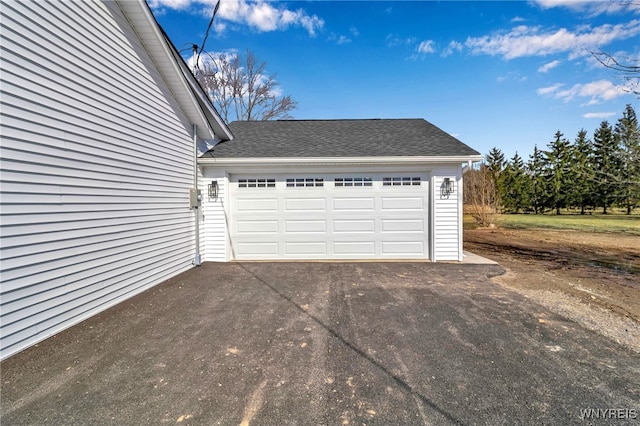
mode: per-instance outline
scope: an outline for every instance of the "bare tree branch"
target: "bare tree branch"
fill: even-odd
[[[620,74],[629,86],[623,89],[640,97],[640,59],[623,56],[617,58],[607,52],[601,51],[592,51],[591,54],[600,64]]]
[[[233,115],[235,120],[242,120],[255,121],[292,118],[289,113],[297,107],[297,102],[292,99],[290,95],[280,95],[279,84],[276,79],[276,74],[266,75],[266,62],[260,60],[251,51],[247,50],[244,57],[238,54],[222,54],[212,55],[207,53],[208,59],[200,66],[196,76],[198,80],[210,97],[223,118],[227,123]]]

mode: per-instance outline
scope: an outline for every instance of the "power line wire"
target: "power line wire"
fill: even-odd
[[[195,67],[198,67],[199,61],[200,56],[203,51],[210,32],[211,28],[220,5],[221,0],[218,0],[215,7],[214,8],[211,18],[208,25],[202,45],[201,45],[196,57]]]

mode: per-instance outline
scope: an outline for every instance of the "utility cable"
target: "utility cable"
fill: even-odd
[[[197,54],[196,58],[195,67],[198,67],[199,61],[200,56],[203,51],[210,32],[211,28],[220,5],[221,0],[218,0],[214,9],[210,20],[206,31],[205,36],[199,51]]]

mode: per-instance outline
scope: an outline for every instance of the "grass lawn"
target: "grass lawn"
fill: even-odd
[[[498,226],[502,228],[513,229],[553,229],[572,230],[590,232],[605,232],[622,233],[640,236],[640,214],[627,215],[617,214],[601,215],[603,214],[583,215],[575,214],[553,215],[546,214],[542,215],[526,214],[510,214],[506,215],[499,215]],[[475,229],[477,226],[470,215],[464,214],[464,225],[465,229]]]

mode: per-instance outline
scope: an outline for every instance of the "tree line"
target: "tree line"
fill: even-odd
[[[556,132],[552,141],[547,144],[546,149],[539,149],[537,144],[526,162],[517,152],[512,158],[507,160],[499,148],[491,148],[484,161],[465,174],[465,203],[472,205],[481,205],[480,212],[527,213],[541,214],[550,211],[559,214],[565,209],[577,209],[583,214],[600,208],[605,215],[614,207],[623,208],[628,215],[640,205],[640,129],[637,116],[631,105],[627,105],[621,117],[613,125],[603,120],[590,139],[586,130],[580,130],[572,143],[566,139],[560,129]]]

